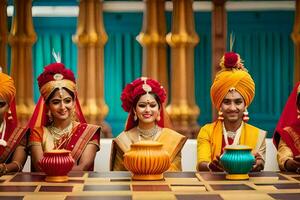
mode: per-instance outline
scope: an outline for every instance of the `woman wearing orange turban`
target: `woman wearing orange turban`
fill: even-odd
[[[23,128],[17,127],[17,121],[15,99],[16,90],[15,88],[13,79],[9,76],[5,74],[0,71],[0,176],[1,176],[9,172],[16,172],[21,171],[26,161],[27,156],[26,149],[26,137],[27,129]]]
[[[217,120],[202,127],[197,138],[197,169],[201,171],[223,171],[223,167],[219,164],[219,157],[223,152],[223,148],[228,145],[234,145],[238,144],[245,145],[252,147],[256,160],[256,161],[252,169],[254,171],[261,171],[264,167],[264,162],[266,146],[265,142],[266,132],[251,125],[246,123],[249,119],[248,115],[247,108],[251,103],[255,94],[255,85],[253,80],[250,75],[244,67],[240,58],[239,54],[232,52],[227,52],[222,58],[220,64],[222,69],[216,76],[211,88],[211,96],[212,102],[218,111],[219,116]]]
[[[71,151],[72,156],[75,161],[75,164],[72,170],[93,170],[93,165],[96,153],[99,149],[100,130],[99,126],[87,124],[81,111],[80,105],[77,97],[75,77],[72,71],[68,69],[61,63],[52,63],[44,68],[43,72],[38,78],[38,83],[41,95],[29,124],[31,131],[29,139],[29,145],[31,153],[32,163],[35,171],[39,171],[38,162],[43,156],[43,152],[55,149],[65,149]]]

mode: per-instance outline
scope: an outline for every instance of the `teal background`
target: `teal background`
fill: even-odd
[[[228,12],[228,33],[233,31],[236,37],[234,50],[239,53],[244,61],[245,66],[249,71],[256,83],[256,96],[249,109],[250,123],[268,131],[268,136],[271,137],[275,126],[287,98],[293,86],[294,47],[290,37],[292,30],[294,18],[294,11],[249,11],[247,12]],[[110,110],[106,120],[111,126],[115,137],[123,130],[127,114],[121,108],[120,94],[125,85],[141,75],[142,57],[142,48],[135,38],[141,30],[143,14],[139,12],[133,13],[114,13],[104,12],[104,23],[108,38],[105,48],[104,62],[105,66],[105,98]],[[34,84],[34,98],[36,102],[39,94],[36,78],[42,71],[44,66],[54,61],[51,54],[53,48],[62,55],[62,61],[67,67],[72,69],[77,77],[77,47],[72,41],[72,35],[76,33],[77,17],[34,17],[33,21],[38,38],[33,48]],[[195,87],[196,101],[201,110],[198,122],[202,125],[211,121],[211,104],[210,100],[211,72],[211,12],[194,12],[196,31],[200,38],[200,42],[195,49]],[[166,11],[167,28],[169,33],[171,25],[171,13]],[[8,47],[8,62],[10,66],[10,51]],[[170,72],[170,57],[168,57],[168,67]],[[169,56],[171,49],[167,49]],[[9,28],[11,23],[9,19]]]

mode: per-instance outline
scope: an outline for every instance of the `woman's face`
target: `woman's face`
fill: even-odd
[[[159,115],[160,111],[159,105],[154,96],[150,94],[145,94],[141,96],[136,105],[135,111],[140,123],[154,123],[156,119]]]
[[[243,98],[240,94],[240,93],[235,90],[232,90],[231,92],[230,90],[224,98],[221,105],[221,110],[223,113],[225,123],[226,121],[234,123],[240,120],[242,120],[243,114],[243,113],[245,110],[245,103]]]
[[[64,89],[62,89],[56,91],[51,99],[49,100],[48,107],[51,113],[54,120],[65,120],[71,118],[71,115],[73,111],[75,105],[74,100],[70,94]]]
[[[9,106],[8,104],[4,99],[0,98],[0,124],[3,122],[4,116],[5,113],[8,112]]]

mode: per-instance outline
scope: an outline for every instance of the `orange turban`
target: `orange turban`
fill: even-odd
[[[13,79],[11,77],[4,73],[0,72],[0,98],[4,100],[8,103],[12,102],[11,101],[14,97],[16,93],[16,89],[15,88]]]
[[[235,88],[235,90],[239,92],[244,99],[246,107],[250,105],[255,95],[255,83],[250,75],[244,67],[240,58],[239,54],[232,52],[228,52],[222,57],[220,65],[222,69],[216,76],[212,86],[211,87],[211,98],[214,105],[217,109],[219,109],[224,98],[228,92],[231,88]]]

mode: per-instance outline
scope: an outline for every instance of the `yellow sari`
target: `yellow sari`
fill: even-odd
[[[167,128],[163,128],[159,134],[155,141],[159,142],[163,144],[163,148],[169,153],[170,157],[171,165],[168,171],[181,171],[181,150],[187,139],[186,137],[172,130]],[[134,129],[130,129],[132,130],[122,132],[118,137],[113,140],[112,147],[110,163],[110,171],[127,171],[123,164],[123,154],[130,150],[130,145],[139,141],[138,135]]]

